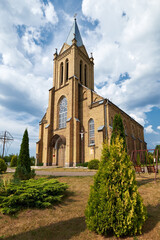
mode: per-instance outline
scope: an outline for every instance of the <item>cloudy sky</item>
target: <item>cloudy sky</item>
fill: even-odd
[[[95,90],[104,97],[108,98],[144,126],[145,132],[145,139],[148,144],[148,148],[153,148],[160,143],[160,0],[97,0],[39,0],[0,0],[0,132],[7,130],[13,135],[14,141],[10,147],[8,153],[18,153],[23,133],[26,127],[28,128],[30,140],[30,154],[35,156],[35,143],[38,139],[39,122],[46,110],[48,102],[48,90],[52,87],[53,65],[53,55],[56,48],[60,49],[66,39],[73,22],[73,15],[77,13],[77,20],[83,41],[89,54],[92,52],[95,60]],[[2,144],[0,144],[0,151],[2,151]]]

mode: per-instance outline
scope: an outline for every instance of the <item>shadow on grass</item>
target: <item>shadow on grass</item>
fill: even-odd
[[[26,232],[9,237],[5,238],[5,237],[2,239],[9,240],[27,240],[31,239],[38,240],[68,240],[72,238],[74,236],[78,236],[81,232],[85,231],[86,227],[85,221],[85,217],[76,217],[78,218],[73,218],[65,221],[57,222],[59,223],[54,223],[50,225],[38,228],[37,229]]]
[[[141,180],[137,180],[137,185],[140,186],[150,183],[155,183],[155,179],[153,178],[149,178],[145,177],[142,181],[142,178]],[[156,180],[158,183],[159,179],[159,178],[157,178]]]
[[[148,218],[143,227],[143,228],[142,232],[144,233],[148,233],[153,230],[155,226],[156,226],[159,221],[160,223],[160,204],[159,204],[155,206],[149,205],[147,207]]]

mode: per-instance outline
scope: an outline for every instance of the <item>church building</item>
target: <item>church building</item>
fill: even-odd
[[[96,158],[100,160],[102,144],[106,138],[109,143],[111,138],[114,115],[120,113],[122,118],[125,130],[128,154],[130,154],[132,150],[139,150],[146,149],[146,144],[144,140],[144,131],[143,127],[126,113],[106,98],[99,95],[94,91],[94,60],[92,55],[89,57],[81,37],[76,20],[75,19],[67,39],[63,45],[59,53],[55,52],[54,57],[54,63],[53,86],[49,91],[49,101],[47,110],[39,124],[39,140],[36,146],[36,156],[38,164],[58,166],[75,166],[79,163],[84,163]]]

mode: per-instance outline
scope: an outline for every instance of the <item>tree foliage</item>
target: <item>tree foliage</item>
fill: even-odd
[[[111,233],[117,236],[117,237],[121,236],[132,235],[140,234],[142,229],[143,224],[145,221],[147,216],[145,207],[144,207],[142,199],[138,192],[137,185],[135,178],[135,173],[132,168],[132,164],[129,157],[126,152],[123,146],[123,139],[118,137],[117,137],[113,143],[109,146],[105,143],[103,147],[101,160],[98,171],[94,178],[94,184],[91,188],[90,194],[87,207],[85,213],[87,226],[90,230],[94,231],[99,234],[106,235],[106,236]]]
[[[137,157],[137,165],[140,166],[141,166],[140,156],[138,152]]]
[[[17,166],[18,156],[17,155],[13,155],[11,160],[10,167],[16,167]]]
[[[156,148],[154,149],[158,149],[158,160],[160,160],[160,145],[156,145]],[[157,152],[156,153],[157,155]]]
[[[7,168],[7,166],[4,160],[2,159],[0,159],[0,173],[5,172],[6,172]]]
[[[113,121],[113,129],[111,137],[111,144],[116,140],[117,136],[118,136],[123,139],[123,146],[127,151],[126,138],[124,128],[122,119],[120,114],[116,114]]]
[[[29,140],[27,128],[24,133],[21,145],[20,152],[19,156],[16,170],[14,176],[16,178],[18,178],[22,180],[30,179],[30,178],[35,176],[35,173],[33,169],[31,172],[31,161],[29,155]]]

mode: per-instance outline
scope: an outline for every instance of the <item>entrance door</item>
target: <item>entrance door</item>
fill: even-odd
[[[58,150],[57,148],[58,152],[57,157],[58,158],[57,161],[58,159],[57,163],[58,161],[58,166],[63,166],[61,167],[65,166],[65,146],[61,141],[58,145]]]

